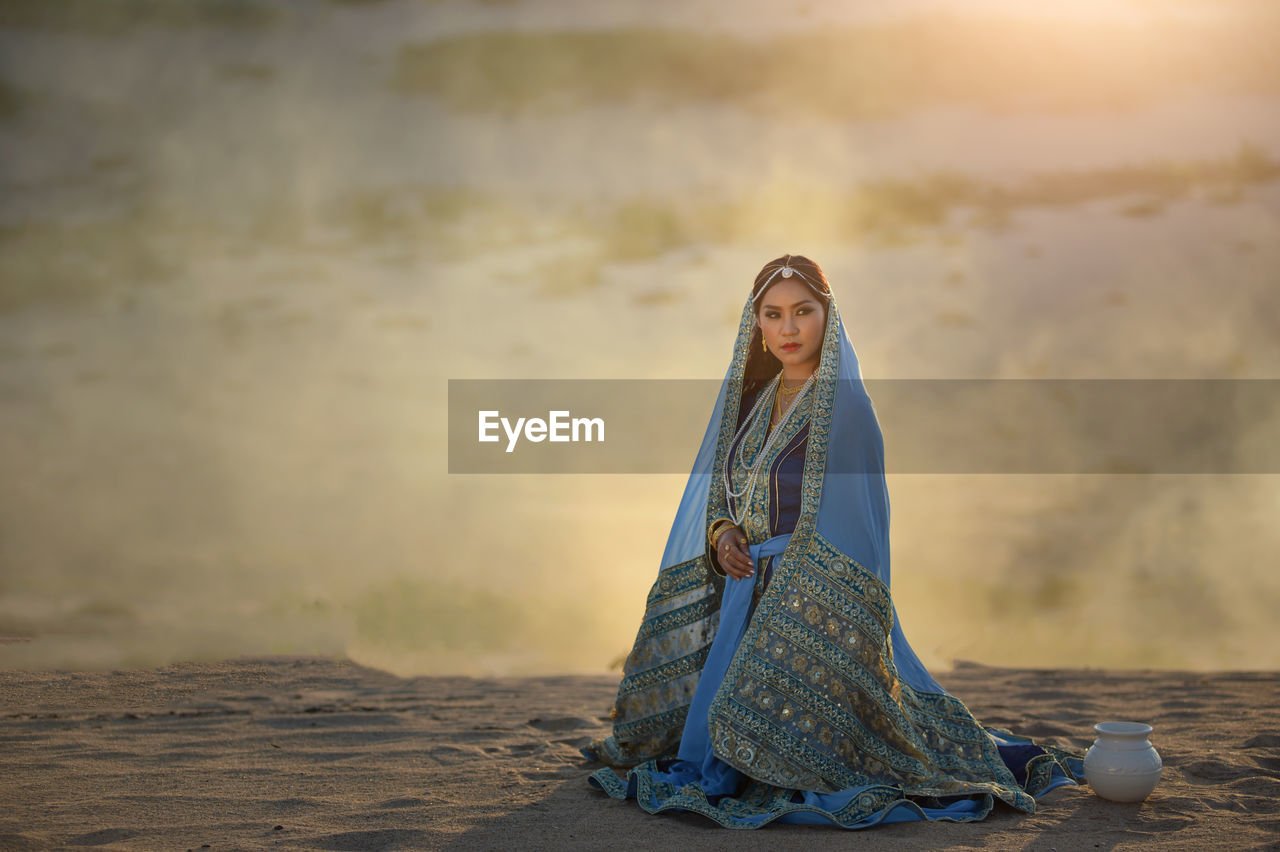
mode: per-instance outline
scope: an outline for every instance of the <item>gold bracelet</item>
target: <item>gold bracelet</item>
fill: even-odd
[[[711,529],[707,531],[707,539],[713,547],[716,546],[716,541],[727,528],[733,526],[733,522],[725,518],[721,518],[709,528]]]
[[[709,544],[713,550],[717,547],[718,540],[720,536],[730,529],[736,526],[731,520],[725,519],[720,519],[712,525],[708,535]]]
[[[716,542],[720,531],[725,521],[717,521],[709,528],[707,537],[709,545],[713,550],[716,546]]]

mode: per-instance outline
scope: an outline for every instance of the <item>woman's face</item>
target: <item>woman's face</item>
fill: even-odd
[[[757,317],[767,348],[781,361],[788,376],[812,372],[818,365],[825,328],[825,309],[808,285],[794,280],[782,280],[769,287],[762,297]]]

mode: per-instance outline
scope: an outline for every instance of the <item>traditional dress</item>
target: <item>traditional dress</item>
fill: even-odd
[[[828,302],[821,360],[812,384],[769,442],[767,418],[742,431],[755,394],[773,395],[775,384],[746,383],[754,304],[749,300],[743,310],[733,356],[685,490],[611,714],[613,733],[581,749],[583,755],[607,764],[588,779],[615,799],[634,797],[646,812],[696,811],[729,828],[758,828],[772,821],[830,823],[851,829],[911,819],[975,820],[987,816],[997,798],[1022,811],[1034,812],[1036,795],[1083,778],[1083,762],[1073,756],[979,724],[965,706],[935,681],[912,650],[899,624],[889,591],[889,508],[881,431],[834,300]],[[738,515],[757,571],[743,580],[722,576],[706,538],[711,523]],[[746,475],[764,451],[755,488],[746,489]],[[735,499],[725,495],[724,471],[730,476]],[[622,779],[611,767],[628,770]]]

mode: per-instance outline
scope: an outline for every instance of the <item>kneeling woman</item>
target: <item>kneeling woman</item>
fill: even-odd
[[[634,797],[647,812],[696,811],[730,828],[757,828],[770,822],[831,823],[849,828],[913,819],[981,820],[998,799],[1025,812],[1035,811],[1034,796],[1082,777],[1082,763],[1074,757],[980,725],[962,703],[948,694],[921,664],[899,627],[889,591],[889,514],[882,435],[855,356],[822,270],[808,258],[790,254],[764,265],[743,310],[734,353],[682,499],[611,716],[614,733],[582,749],[583,755],[628,772],[624,780],[606,766],[588,780],[615,798]]]

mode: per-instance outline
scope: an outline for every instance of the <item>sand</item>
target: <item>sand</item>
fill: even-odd
[[[806,849],[862,848],[1167,849],[1280,848],[1280,673],[999,669],[963,663],[938,678],[985,722],[1083,751],[1092,740],[1091,723],[1106,719],[1136,719],[1151,722],[1166,771],[1153,796],[1140,805],[1110,804],[1083,787],[1051,791],[1033,816],[1001,807],[981,824],[916,823],[852,832],[823,827],[773,825],[758,831],[728,831],[697,815],[648,815],[631,802],[612,801],[585,781],[594,768],[575,747],[605,731],[617,675],[508,678],[419,677],[406,680],[336,658],[270,658],[170,665],[159,669],[85,673],[0,671],[0,848],[208,849],[635,848],[752,849],[803,843]]]

